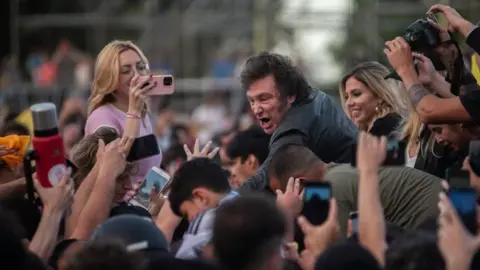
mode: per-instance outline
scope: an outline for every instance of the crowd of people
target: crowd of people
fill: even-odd
[[[480,199],[480,150],[473,147],[480,134],[480,84],[462,59],[462,51],[451,35],[457,32],[473,50],[480,54],[480,27],[466,20],[451,7],[435,4],[427,13],[443,13],[448,23],[447,29],[429,17],[425,25],[438,36],[438,42],[422,52],[417,51],[412,36],[398,37],[385,43],[384,52],[398,78],[394,79],[388,68],[376,62],[361,63],[345,74],[339,84],[340,106],[325,93],[312,88],[303,74],[287,56],[266,52],[249,57],[240,73],[240,80],[249,104],[252,123],[248,128],[223,131],[217,127],[223,124],[216,120],[209,126],[210,132],[194,133],[190,127],[176,123],[173,111],[164,109],[152,120],[149,91],[154,88],[148,60],[139,47],[129,41],[111,41],[97,56],[87,106],[75,99],[66,102],[58,115],[58,124],[70,168],[53,187],[45,187],[32,175],[36,195],[40,204],[26,198],[27,182],[22,162],[34,132],[20,123],[13,121],[4,124],[0,131],[0,238],[2,269],[60,269],[64,270],[111,269],[141,270],[152,269],[222,269],[237,270],[312,269],[463,270],[480,268]],[[137,201],[140,187],[153,167],[158,167],[171,176],[163,190],[152,189],[148,208]],[[127,160],[136,137],[156,135],[159,151],[149,157],[132,162]]]

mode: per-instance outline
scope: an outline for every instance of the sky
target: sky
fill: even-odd
[[[341,70],[329,53],[328,49],[331,44],[342,40],[343,36],[342,26],[345,24],[352,0],[285,0],[285,5],[282,16],[282,21],[288,25],[293,25],[296,29],[293,47],[306,64],[310,72],[311,78],[319,83],[329,83],[336,82],[341,76]],[[277,51],[288,54],[292,54],[291,46],[284,43],[278,45]],[[296,55],[291,55],[294,59]]]

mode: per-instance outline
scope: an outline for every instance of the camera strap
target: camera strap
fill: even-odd
[[[462,79],[465,67],[464,64],[463,60],[463,56],[459,47],[458,43],[452,39],[447,42],[446,43],[454,45],[457,50],[458,54],[455,59],[453,65],[453,70],[454,74],[448,74],[447,77],[447,81],[449,81],[451,85],[450,90],[451,93],[457,96],[458,96],[460,92],[460,88],[462,85]]]

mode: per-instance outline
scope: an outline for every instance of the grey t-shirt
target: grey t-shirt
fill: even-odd
[[[438,195],[442,190],[441,183],[441,179],[419,170],[407,167],[384,167],[379,170],[379,180],[380,200],[384,210],[385,219],[388,223],[393,224],[405,229],[414,229],[438,215]],[[338,207],[338,217],[341,229],[342,235],[346,235],[347,223],[349,217],[349,213],[357,210],[358,174],[356,169],[348,164],[330,166],[324,178],[327,181],[331,183],[333,196],[336,199]]]

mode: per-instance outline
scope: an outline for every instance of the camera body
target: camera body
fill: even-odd
[[[431,50],[440,45],[441,41],[439,31],[434,27],[425,19],[418,19],[407,28],[405,32],[404,38],[407,42],[412,50],[418,52],[423,52]]]
[[[407,28],[404,35],[404,39],[409,45],[412,51],[420,53],[431,59],[432,62],[436,69],[437,70],[445,70],[445,67],[441,61],[440,57],[435,53],[434,49],[442,44],[440,36],[440,32],[425,19],[418,19]]]

